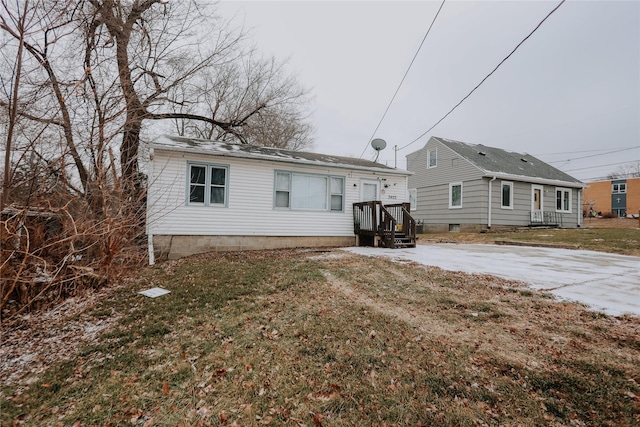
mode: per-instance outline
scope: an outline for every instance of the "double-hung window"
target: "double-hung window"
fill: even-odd
[[[344,211],[344,177],[340,176],[336,176],[315,174],[307,174],[284,171],[276,171],[275,178],[275,187],[274,206],[277,208],[285,208],[293,210]]]
[[[501,209],[513,209],[513,182],[502,181],[501,186]]]
[[[563,188],[556,188],[556,211],[561,212],[571,212],[571,190]]]
[[[461,181],[457,183],[453,183],[449,184],[449,208],[451,209],[458,208],[462,208],[462,192],[463,186]]]
[[[228,165],[218,165],[203,163],[188,162],[188,193],[187,204],[198,206],[227,206],[227,201],[229,170]]]

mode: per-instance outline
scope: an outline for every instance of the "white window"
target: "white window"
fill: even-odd
[[[461,181],[457,183],[453,183],[449,184],[449,208],[451,209],[458,208],[462,208],[462,197],[463,185]]]
[[[196,163],[188,162],[188,193],[187,204],[198,206],[227,206],[227,201],[229,166],[225,165],[218,165],[202,163]]]
[[[410,210],[414,212],[417,208],[417,189],[413,188],[415,189],[409,189],[409,194]]]
[[[437,165],[437,149],[432,149],[427,151],[428,163],[428,168],[435,168]]]
[[[513,209],[513,182],[502,181],[501,186],[501,208],[506,209]]]
[[[562,188],[556,188],[556,211],[561,212],[571,212],[571,190]]]
[[[626,183],[616,183],[612,184],[612,193],[617,194],[626,193]]]
[[[301,210],[340,211],[344,211],[344,177],[337,176],[315,175],[297,173],[282,171],[277,171],[275,175],[275,187],[274,206],[277,208],[286,208],[294,210]]]

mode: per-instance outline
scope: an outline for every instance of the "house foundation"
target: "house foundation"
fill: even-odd
[[[223,236],[165,235],[153,235],[153,247],[154,257],[156,261],[171,259],[177,259],[201,253],[212,252],[258,250],[293,248],[334,247],[343,247],[354,246],[356,242],[355,236]]]

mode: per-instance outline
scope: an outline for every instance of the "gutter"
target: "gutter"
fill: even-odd
[[[573,182],[558,180],[517,175],[513,175],[504,173],[486,172],[482,177],[489,178],[498,178],[506,180],[537,184],[557,186],[559,187],[578,188],[586,188],[587,184],[580,182]]]
[[[488,215],[487,228],[491,230],[492,222],[492,182],[496,180],[498,178],[494,175],[490,181],[489,180],[489,185],[488,190],[489,188],[488,195]]]

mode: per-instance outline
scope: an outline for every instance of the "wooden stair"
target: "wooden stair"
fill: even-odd
[[[412,248],[416,246],[416,222],[409,212],[410,208],[409,203],[404,203],[389,205],[384,205],[379,201],[354,203],[354,231],[358,238],[358,245],[369,246],[378,246],[390,248]]]

